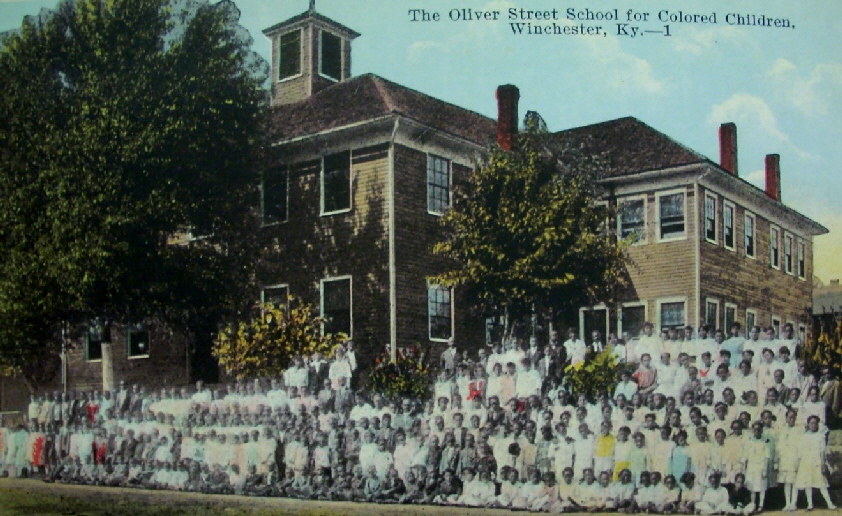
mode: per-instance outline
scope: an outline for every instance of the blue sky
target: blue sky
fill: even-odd
[[[731,1],[604,0],[317,0],[317,10],[363,34],[353,43],[353,74],[372,72],[399,83],[492,117],[496,116],[494,90],[498,84],[515,83],[521,90],[521,111],[538,110],[553,131],[631,115],[714,160],[719,160],[717,128],[725,120],[738,123],[740,176],[763,188],[763,157],[771,152],[781,154],[783,202],[830,228],[830,234],[815,239],[816,273],[823,281],[842,277],[842,173],[842,57],[842,0],[755,0]],[[567,9],[602,11],[617,9],[622,23],[632,3],[636,12],[648,12],[650,23],[640,24],[641,29],[664,30],[657,17],[661,10],[706,15],[716,13],[716,24],[669,23],[671,36],[648,34],[635,38],[615,36],[616,22],[574,22],[564,19]],[[268,59],[271,48],[260,30],[308,9],[308,0],[240,0],[241,22],[252,34],[256,51]],[[606,36],[513,35],[506,17],[508,9],[559,10],[558,25],[601,25],[611,32]],[[24,15],[37,13],[41,7],[55,7],[55,1],[25,0],[0,0],[0,30],[16,28]],[[795,28],[773,28],[729,25],[724,20],[727,13],[754,14],[787,19]],[[452,8],[502,12],[499,21],[451,21],[448,15]],[[411,22],[408,9],[421,7],[441,14],[440,22]]]

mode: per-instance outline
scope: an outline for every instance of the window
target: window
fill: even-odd
[[[773,315],[771,319],[772,319],[772,326],[774,329],[776,339],[780,337],[781,321],[780,317]]]
[[[328,78],[338,81],[342,80],[342,39],[338,36],[326,31],[321,31],[321,39],[320,74]]]
[[[322,215],[348,211],[351,207],[351,183],[350,152],[346,151],[324,157],[322,172]]]
[[[747,336],[753,327],[757,325],[757,315],[755,310],[748,309],[746,310],[745,331]]]
[[[428,318],[429,336],[430,340],[439,341],[446,341],[452,337],[452,290],[434,285],[428,285]]]
[[[716,219],[716,198],[709,194],[705,194],[705,240],[717,244]]]
[[[788,274],[793,274],[793,239],[792,235],[785,234],[784,239],[784,258],[785,272]]]
[[[91,361],[98,361],[102,359],[102,343],[110,341],[107,334],[109,329],[100,321],[94,320],[89,323],[86,329],[86,360]]]
[[[620,238],[624,240],[630,238],[632,243],[641,243],[645,241],[645,199],[641,198],[642,199],[626,200],[619,202],[618,217],[618,231]]]
[[[735,249],[734,220],[735,206],[725,201],[723,204],[723,239],[725,248],[734,251]]]
[[[707,298],[705,304],[705,312],[704,323],[710,326],[715,329],[720,327],[719,322],[719,315],[720,301],[718,300]]]
[[[149,332],[143,324],[139,323],[137,324],[129,325],[127,331],[127,340],[128,354],[129,358],[141,358],[149,356],[149,342],[150,344]]]
[[[684,215],[685,201],[685,193],[679,193],[663,194],[658,197],[660,222],[659,227],[660,240],[677,239],[685,236],[685,219]]]
[[[279,60],[279,80],[283,80],[301,74],[301,29],[281,34],[279,45],[280,45]]]
[[[771,227],[770,232],[770,265],[776,269],[780,269],[780,230],[775,227]]]
[[[580,337],[586,344],[591,345],[593,341],[592,335],[594,331],[599,331],[604,345],[608,331],[608,308],[600,307],[595,308],[581,308],[579,312],[579,333]]]
[[[723,329],[726,333],[727,336],[732,326],[737,320],[737,306],[733,304],[727,303],[725,304],[724,317],[725,319]]]
[[[323,335],[345,333],[350,339],[353,330],[352,319],[352,294],[351,277],[342,277],[322,280],[322,300],[321,313],[327,320],[323,325]]]
[[[746,257],[755,258],[755,218],[753,214],[747,213],[745,214],[744,237],[744,246]]]
[[[685,301],[659,301],[660,323],[660,328],[662,329],[670,327],[683,327],[686,321],[685,314]]]
[[[645,304],[637,304],[627,306],[623,304],[619,319],[619,334],[627,338],[637,337],[640,333],[646,320],[646,308]]]
[[[288,302],[289,288],[287,284],[278,284],[280,285],[265,286],[261,292],[261,304],[271,304],[277,306],[281,305],[286,306]]]
[[[805,279],[806,275],[806,264],[805,260],[806,250],[806,245],[804,241],[799,240],[798,244],[797,253],[797,258],[798,262],[797,266],[798,270],[798,277],[801,279]]]
[[[270,224],[287,221],[288,215],[289,181],[289,169],[286,167],[282,167],[265,171],[263,175],[262,196],[263,224]]]
[[[428,154],[427,159],[427,209],[430,214],[443,215],[450,205],[450,161],[440,157]]]

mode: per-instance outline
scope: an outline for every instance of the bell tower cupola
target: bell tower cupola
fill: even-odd
[[[351,75],[351,42],[360,34],[316,12],[315,7],[315,0],[310,0],[309,9],[303,13],[263,30],[264,35],[270,39],[272,44],[272,105],[287,104],[303,100],[332,85],[349,79]]]

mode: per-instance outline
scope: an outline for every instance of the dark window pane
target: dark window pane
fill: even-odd
[[[450,162],[445,159],[430,155],[427,162],[427,189],[428,211],[432,213],[441,214],[445,212],[449,207],[450,203]]]
[[[279,79],[283,79],[297,75],[301,73],[301,30],[295,30],[280,36],[279,69]]]
[[[622,331],[632,337],[635,337],[639,335],[643,327],[645,320],[645,306],[639,306],[637,307],[623,307],[621,312],[622,320]]]
[[[672,238],[684,236],[685,227],[684,220],[684,193],[677,193],[660,197],[660,224],[661,238]]]
[[[351,279],[342,279],[340,280],[331,280],[323,282],[323,299],[324,315],[328,320],[324,325],[324,334],[331,334],[344,333],[349,336],[351,335]]]
[[[623,202],[620,206],[619,214],[620,222],[620,235],[622,239],[633,237],[632,242],[637,242],[643,239],[645,226],[644,205],[644,200],[636,200]]]
[[[734,208],[726,205],[724,208],[724,234],[725,246],[730,248],[734,248],[734,233],[733,222]]]
[[[350,151],[340,153],[324,157],[323,184],[323,213],[327,213],[350,209],[350,199],[351,195],[350,180]]]
[[[662,328],[683,326],[685,324],[684,307],[684,302],[676,302],[674,303],[663,303],[661,306],[661,324]]]
[[[128,343],[128,353],[130,357],[145,356],[149,354],[149,332],[145,329],[143,325],[135,325],[129,328],[127,337]]]
[[[267,223],[283,222],[287,220],[288,212],[288,195],[289,173],[287,167],[265,171],[263,178],[263,223]]]
[[[430,286],[428,289],[428,303],[429,333],[431,339],[450,339],[452,332],[452,319],[451,290],[435,286]]]
[[[338,81],[342,79],[342,69],[341,38],[326,31],[321,31],[321,74]]]

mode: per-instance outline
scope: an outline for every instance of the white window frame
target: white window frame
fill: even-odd
[[[622,231],[621,208],[624,203],[628,202],[643,201],[643,225],[640,239],[632,244],[632,246],[644,245],[648,243],[648,195],[636,195],[634,196],[623,197],[617,199],[617,236],[622,239]]]
[[[688,201],[688,194],[685,188],[679,188],[656,193],[655,221],[656,239],[657,242],[673,242],[687,239],[688,231],[688,211],[687,207]],[[675,195],[680,193],[683,197],[683,208],[684,230],[682,235],[669,237],[662,237],[661,218],[660,212],[661,198],[667,196]]]
[[[719,298],[715,298],[705,297],[705,304],[704,319],[703,324],[710,324],[707,320],[707,312],[708,304],[716,304],[716,313],[714,326],[713,330],[719,329],[720,325],[721,307],[721,302]]]
[[[730,334],[730,329],[731,325],[735,323],[739,323],[738,316],[738,305],[733,303],[729,303],[725,302],[722,316],[723,324],[723,331],[727,338]],[[729,322],[727,315],[729,309],[734,309],[734,316],[733,320]]]
[[[321,157],[320,180],[320,216],[329,216],[351,212],[354,204],[353,179],[353,152],[349,150],[347,151],[341,151],[332,153]],[[348,208],[344,208],[328,212],[325,211],[325,161],[328,156],[342,153],[344,152],[348,152],[349,168],[348,172],[349,178],[349,204]]]
[[[704,222],[703,227],[704,238],[706,242],[718,244],[718,233],[717,229],[718,217],[718,207],[717,196],[709,192],[705,192],[705,197],[703,218]],[[711,221],[713,226],[713,239],[709,238],[707,230],[708,218],[707,207],[708,209],[708,200],[713,201],[713,212]]]
[[[737,238],[736,231],[736,208],[735,204],[723,198],[722,220],[723,222],[723,231],[722,235],[723,245],[727,250],[735,252],[736,250],[736,242]],[[731,222],[732,246],[728,246],[725,234],[726,232],[726,224],[725,213],[729,207],[731,211]]]
[[[436,216],[443,216],[450,207],[452,207],[453,193],[453,163],[450,159],[431,153],[426,153],[427,158],[425,171],[427,178],[425,183],[426,187],[427,213]],[[429,173],[431,162],[431,160],[441,160],[447,163],[448,182],[447,189],[448,204],[446,210],[439,212],[430,209],[430,188]]]
[[[323,29],[319,29],[318,38],[317,40],[319,48],[318,55],[318,75],[323,78],[332,82],[338,83],[345,79],[344,75],[345,67],[346,39],[336,33]],[[338,79],[330,76],[323,73],[323,34],[326,33],[336,37],[340,40],[340,76]]]
[[[427,306],[428,332],[428,340],[432,342],[447,342],[451,339],[455,338],[455,306],[454,289],[439,286],[433,283],[427,282],[427,297]],[[429,291],[433,288],[437,288],[450,291],[450,336],[446,338],[434,338],[432,335],[432,322],[430,317],[429,306],[430,299],[429,296]]]
[[[305,69],[304,56],[304,47],[305,37],[303,28],[298,28],[283,32],[277,36],[277,46],[278,50],[277,63],[277,71],[276,82],[280,83],[296,79],[302,77]],[[299,31],[299,71],[297,74],[289,76],[290,77],[281,78],[282,37],[287,34],[291,33],[296,31]]]
[[[745,336],[748,337],[749,333],[754,326],[760,326],[758,323],[758,317],[756,309],[747,308],[746,311],[744,326],[745,324]],[[749,325],[748,319],[749,315],[753,315],[753,324]]]
[[[797,243],[796,264],[797,275],[799,279],[806,280],[806,243],[804,239],[798,239]]]
[[[782,267],[787,275],[795,275],[795,270],[794,242],[794,238],[792,234],[788,232],[783,232],[783,260]]]
[[[352,275],[342,275],[338,276],[332,276],[326,277],[320,280],[320,305],[319,314],[324,317],[325,311],[324,304],[325,300],[324,284],[335,281],[348,280],[349,282],[349,302],[350,322],[349,327],[350,333],[348,336],[349,339],[353,339],[354,327],[354,312],[353,308],[354,304],[353,293],[353,279]],[[323,322],[321,325],[321,334],[325,336],[325,326]]]
[[[581,307],[579,310],[579,335],[581,340],[586,340],[585,329],[585,313],[589,311],[604,310],[606,314],[606,322],[603,334],[603,340],[606,341],[610,331],[610,312],[608,306],[603,303],[590,307]]]
[[[770,235],[769,252],[770,266],[774,269],[781,270],[782,246],[781,230],[778,226],[772,225],[770,227]],[[777,264],[775,260],[773,252],[777,249]],[[776,233],[778,237],[774,237]],[[777,246],[773,245],[777,242]]]
[[[656,316],[657,323],[655,328],[659,333],[663,327],[662,318],[662,307],[664,304],[679,303],[679,302],[684,304],[684,320],[678,327],[682,328],[686,326],[688,321],[688,305],[686,296],[674,296],[672,297],[657,298],[656,303]]]
[[[279,284],[266,285],[261,288],[260,297],[261,306],[262,305],[266,304],[266,294],[265,296],[267,290],[284,288],[287,292],[287,299],[289,296],[290,291],[289,284],[284,283]]]
[[[269,222],[266,221],[265,198],[266,191],[265,184],[265,170],[261,175],[260,193],[261,211],[261,222],[263,226],[270,226],[287,223],[289,219],[289,203],[291,167],[289,165],[285,165],[273,170],[277,171],[283,168],[286,171],[285,192],[286,199],[285,204],[285,211],[283,219]]]
[[[633,308],[644,307],[644,321],[650,321],[648,301],[642,300],[641,301],[622,303],[617,316],[617,332],[618,338],[623,338],[623,310],[626,308]],[[637,335],[630,335],[630,340],[639,336]]]
[[[128,360],[145,359],[149,358],[150,354],[148,349],[151,348],[151,333],[145,325],[141,324],[130,325],[132,324],[126,326],[126,352]],[[142,354],[134,355],[131,354],[131,334],[140,332],[145,331],[148,336],[147,348],[146,353]]]
[[[757,240],[757,231],[756,216],[752,213],[748,211],[745,211],[744,216],[743,249],[745,256],[752,259],[756,259],[758,243]],[[746,229],[748,220],[751,220],[752,253],[750,255],[748,252],[747,240],[749,235]]]

